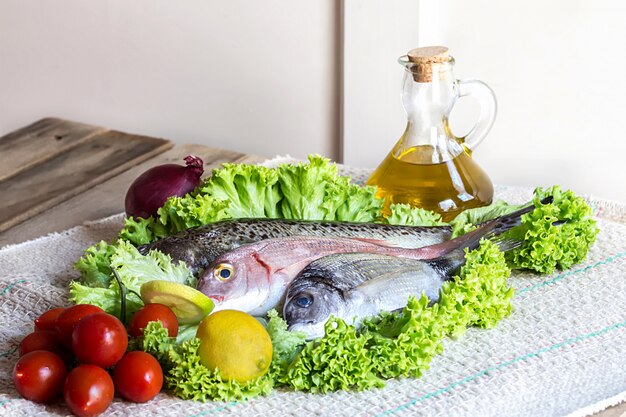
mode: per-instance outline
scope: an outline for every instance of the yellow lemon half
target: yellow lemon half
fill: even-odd
[[[244,383],[264,375],[268,371],[272,358],[272,344],[269,335],[265,329],[255,318],[244,312],[233,310],[222,310],[207,316],[199,325],[196,336],[200,339],[199,354],[202,365],[212,370],[218,369],[223,379],[228,380],[233,380]]]

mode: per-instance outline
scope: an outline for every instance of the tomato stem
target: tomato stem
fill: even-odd
[[[126,289],[128,292],[133,294],[141,300],[142,300],[141,295],[135,291],[131,289],[126,288]]]

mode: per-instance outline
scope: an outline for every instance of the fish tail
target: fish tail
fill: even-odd
[[[521,224],[521,219],[522,215],[532,212],[536,207],[532,203],[528,205],[508,214],[484,223],[485,226],[493,222],[494,224],[490,231],[486,235],[485,237],[490,238],[501,234]],[[549,196],[539,201],[542,205],[549,204],[553,201],[553,196]]]
[[[505,238],[501,237],[497,237],[491,240],[498,246],[500,251],[505,252],[521,247],[523,243],[523,240],[516,238],[511,238],[509,237]]]
[[[523,244],[523,240],[507,236],[500,236],[500,235],[521,224],[521,216],[536,209],[533,203],[516,211],[492,220],[483,223],[477,228],[465,234],[454,239],[458,243],[453,250],[440,251],[439,257],[427,260],[433,267],[442,272],[442,276],[450,276],[451,272],[456,271],[459,267],[465,263],[465,249],[474,250],[480,245],[481,240],[485,238],[490,239],[497,245],[502,252],[510,251],[519,247]],[[554,199],[550,196],[540,200],[541,204],[549,204]],[[434,245],[430,248],[437,246],[443,247],[446,243],[442,244]]]
[[[482,224],[477,228],[459,237],[460,249],[468,248],[470,250],[476,249],[483,238],[487,239],[491,239],[500,235],[508,231],[517,226],[521,225],[521,217],[525,214],[532,212],[536,207],[532,203],[528,205],[508,214],[486,222]],[[550,204],[553,200],[553,196],[548,196],[540,201],[541,204]],[[511,242],[505,244],[502,240],[502,248],[512,246]],[[505,250],[512,250],[513,247]],[[517,244],[521,245],[522,241]]]

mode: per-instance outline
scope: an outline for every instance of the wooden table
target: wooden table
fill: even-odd
[[[132,181],[150,167],[166,163],[184,164],[183,158],[190,153],[201,157],[205,163],[205,177],[224,162],[245,163],[258,163],[266,158],[204,146],[188,144],[175,145],[168,140],[125,133],[108,129],[54,118],[45,118],[0,138],[0,194],[2,201],[0,208],[0,246],[22,242],[53,232],[57,232],[83,223],[123,212],[125,193]]]
[[[127,188],[135,178],[150,167],[166,163],[184,164],[183,158],[190,153],[201,157],[205,163],[205,176],[225,162],[244,163],[256,163],[262,161],[262,157],[198,145],[183,144],[175,145],[168,140],[136,135],[54,118],[46,118],[0,138],[0,194],[2,201],[0,208],[0,247],[25,241],[53,232],[61,231],[87,221],[100,219],[124,211],[124,199]],[[601,417],[626,417],[626,402],[596,414]]]

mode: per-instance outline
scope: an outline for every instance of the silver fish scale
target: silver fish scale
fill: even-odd
[[[267,239],[291,236],[316,236],[356,238],[382,240],[393,246],[412,248],[427,246],[449,240],[451,235],[451,228],[446,226],[417,227],[368,223],[357,223],[276,219],[238,219],[223,221],[188,229],[150,244],[139,247],[141,254],[147,254],[149,250],[156,249],[171,256],[174,261],[184,261],[194,274],[198,274],[219,256],[242,245]]]

